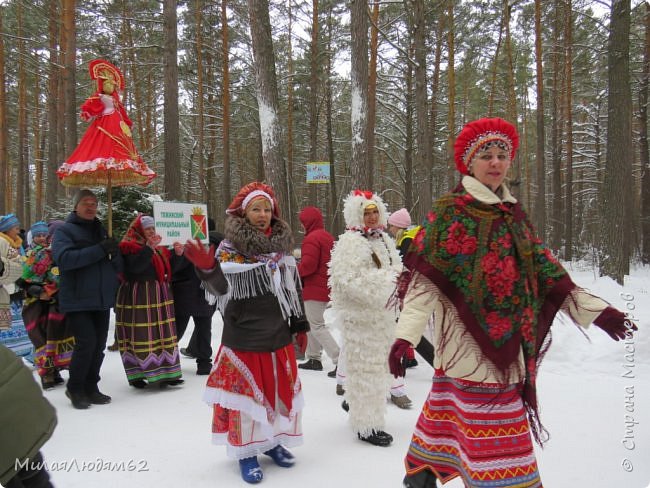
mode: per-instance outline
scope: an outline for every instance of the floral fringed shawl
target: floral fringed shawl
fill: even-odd
[[[536,235],[533,227],[520,204],[504,203],[492,205],[481,202],[468,193],[461,184],[451,193],[439,199],[427,216],[422,228],[415,238],[405,259],[405,265],[410,269],[427,277],[455,307],[460,318],[486,358],[494,364],[505,381],[509,380],[508,371],[523,350],[526,371],[523,392],[523,399],[531,420],[531,428],[536,439],[541,445],[548,435],[539,420],[536,392],[536,374],[542,358],[550,343],[549,329],[556,314],[567,296],[575,286],[566,271]],[[406,290],[412,275],[405,274],[398,285],[398,292]]]
[[[222,240],[216,252],[216,257],[228,282],[228,292],[223,295],[213,295],[206,288],[206,300],[211,304],[216,303],[219,310],[223,313],[229,300],[245,299],[271,293],[277,297],[283,316],[287,319],[292,316],[299,317],[304,316],[301,297],[299,277],[295,259],[285,251],[289,242],[289,230],[287,224],[280,220],[273,220],[271,235],[267,236],[251,226],[242,218],[230,216],[227,220],[225,231],[226,238]]]
[[[51,297],[58,291],[59,277],[59,271],[52,258],[50,248],[38,245],[27,251],[25,260],[23,263],[23,270],[22,279],[29,284],[33,284],[42,285],[46,293]],[[33,297],[27,297],[24,304],[28,304],[38,299]]]

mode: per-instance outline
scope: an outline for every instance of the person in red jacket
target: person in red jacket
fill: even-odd
[[[303,284],[303,294],[306,316],[311,328],[308,334],[308,343],[306,351],[307,361],[297,366],[302,369],[322,371],[323,367],[321,357],[323,348],[336,367],[340,350],[324,321],[323,314],[330,299],[328,283],[328,267],[335,238],[324,228],[322,213],[317,207],[305,207],[298,215],[305,232],[301,248],[301,257],[298,267],[299,274]],[[336,368],[327,375],[334,378],[336,374]]]

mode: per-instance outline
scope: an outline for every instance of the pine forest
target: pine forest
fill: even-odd
[[[322,208],[330,232],[342,232],[341,199],[354,187],[380,192],[392,211],[406,206],[417,221],[424,218],[433,200],[453,188],[460,180],[453,161],[453,141],[465,122],[482,117],[501,117],[516,124],[522,141],[509,175],[509,186],[524,205],[542,237],[563,260],[589,259],[599,271],[621,283],[633,263],[650,263],[650,155],[648,145],[648,83],[650,75],[650,4],[631,0],[414,0],[370,2],[366,0],[4,0],[0,4],[0,162],[1,185],[0,214],[15,212],[24,227],[37,220],[60,217],[69,212],[72,190],[61,185],[55,172],[76,146],[88,124],[79,118],[79,106],[97,88],[88,73],[89,62],[100,57],[120,67],[126,81],[122,100],[133,123],[133,138],[143,159],[158,175],[148,187],[125,187],[113,192],[116,232],[127,227],[132,210],[145,210],[150,199],[206,203],[219,228],[232,197],[242,185],[254,180],[269,182],[276,190],[284,218],[298,231],[297,213],[306,204]],[[326,184],[306,183],[306,163],[329,162],[331,180]]]

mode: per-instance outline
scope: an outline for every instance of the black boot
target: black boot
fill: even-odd
[[[321,371],[324,369],[320,360],[312,359],[308,359],[307,361],[298,365],[299,368],[307,370]]]
[[[436,488],[437,486],[436,480],[437,480],[436,476],[428,469],[425,469],[415,474],[411,475],[406,475],[403,481],[403,486],[406,488]]]
[[[212,363],[208,361],[207,362],[203,362],[197,363],[197,369],[196,374],[199,375],[209,375],[211,372],[212,367]]]
[[[84,393],[72,392],[70,390],[66,390],[66,396],[71,400],[72,404],[75,409],[88,409],[91,405],[88,399]]]
[[[110,396],[104,394],[99,391],[95,391],[87,394],[86,396],[88,400],[91,404],[99,405],[103,405],[111,403],[112,399]]]
[[[390,445],[393,441],[393,437],[389,434],[383,431],[379,430],[373,430],[370,434],[363,436],[358,432],[358,438],[363,441],[368,442],[374,445],[379,446],[385,447]]]

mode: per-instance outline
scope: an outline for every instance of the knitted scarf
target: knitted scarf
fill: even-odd
[[[461,184],[451,193],[439,199],[427,216],[423,227],[414,239],[405,261],[407,268],[424,275],[439,289],[454,306],[468,331],[479,346],[482,354],[494,364],[504,379],[508,381],[508,370],[518,359],[519,351],[523,350],[525,362],[525,378],[523,388],[523,399],[531,420],[531,428],[536,440],[541,444],[548,435],[539,421],[536,393],[536,377],[539,364],[550,343],[549,330],[555,315],[569,293],[575,286],[565,270],[536,235],[532,225],[520,204],[502,203],[493,206],[476,200]],[[400,279],[399,290],[404,290],[411,277],[407,274]]]
[[[141,252],[146,245],[146,241],[140,229],[140,219],[137,219],[129,228],[119,245],[120,251],[124,254],[137,254]],[[153,251],[151,261],[156,273],[156,279],[160,282],[171,281],[170,251],[165,246],[157,246]]]

